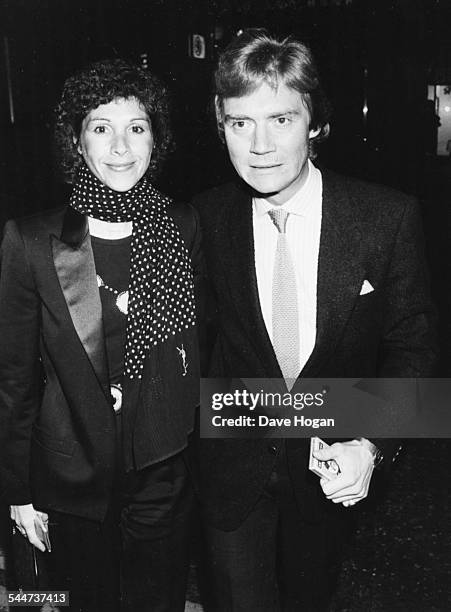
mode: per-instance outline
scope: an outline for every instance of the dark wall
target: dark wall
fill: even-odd
[[[51,131],[52,111],[66,76],[91,60],[119,55],[138,60],[145,53],[150,66],[172,87],[174,102],[174,120],[178,149],[161,180],[161,187],[172,195],[184,197],[227,178],[231,174],[227,159],[217,140],[208,115],[208,104],[212,71],[217,54],[239,27],[264,26],[279,34],[295,34],[310,45],[317,56],[334,109],[330,139],[323,148],[320,161],[337,170],[391,184],[414,193],[421,192],[425,152],[421,127],[428,82],[442,74],[448,47],[442,20],[449,16],[449,3],[420,0],[329,2],[245,0],[239,3],[225,0],[27,0],[2,0],[0,16],[0,174],[3,215],[18,214],[53,205],[63,197],[52,161]],[[207,59],[197,60],[188,57],[188,35],[194,31],[203,34],[207,41]],[[7,80],[7,52],[8,50],[15,123],[11,124]],[[365,99],[369,109],[366,119],[362,112]]]

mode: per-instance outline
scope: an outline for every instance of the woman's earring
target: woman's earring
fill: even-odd
[[[80,144],[80,140],[75,138],[75,136],[73,136],[73,142],[75,146],[76,144],[76,149],[79,155],[82,155],[82,149]]]

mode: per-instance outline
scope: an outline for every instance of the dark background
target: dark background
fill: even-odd
[[[276,34],[295,34],[311,46],[317,58],[334,110],[330,140],[322,148],[321,161],[336,170],[390,184],[415,194],[424,193],[426,152],[433,150],[434,128],[426,111],[427,85],[451,83],[451,4],[448,0],[0,0],[0,183],[2,191],[18,201],[17,213],[47,206],[57,198],[56,179],[52,164],[51,145],[52,110],[58,98],[65,77],[90,61],[118,55],[141,61],[145,57],[148,63],[167,83],[173,92],[178,151],[159,186],[171,195],[186,197],[227,177],[227,167],[207,114],[212,70],[218,52],[239,28],[258,26],[268,27]],[[201,33],[207,40],[207,59],[191,59],[187,51],[190,33]],[[9,74],[15,123],[11,125],[8,74]],[[362,109],[365,99],[369,110],[365,121]]]
[[[188,200],[193,194],[227,179],[233,171],[217,138],[208,112],[212,70],[218,53],[238,29],[246,27],[267,27],[276,34],[294,34],[311,46],[317,58],[334,111],[330,138],[321,148],[318,162],[340,172],[391,185],[418,197],[421,201],[433,291],[439,313],[439,335],[442,351],[440,375],[450,376],[451,368],[451,239],[451,158],[436,156],[437,124],[427,103],[428,85],[451,85],[451,0],[0,0],[0,228],[6,219],[65,203],[66,191],[58,180],[52,157],[52,110],[58,100],[65,77],[92,60],[121,56],[146,63],[171,87],[177,150],[157,185],[171,196]],[[394,610],[443,611],[451,609],[449,578],[451,553],[450,482],[451,445],[448,440],[411,441],[375,514],[363,508],[358,534],[346,565],[334,608],[338,610]],[[189,54],[188,37],[195,32],[206,37],[206,59],[192,59]],[[191,599],[199,597],[195,586],[191,584]],[[369,109],[366,118],[362,111],[365,101]]]

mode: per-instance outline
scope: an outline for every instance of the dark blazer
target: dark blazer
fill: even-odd
[[[332,173],[323,172],[323,204],[317,288],[317,332],[315,348],[300,375],[307,378],[322,377],[417,377],[430,375],[436,358],[432,320],[433,316],[424,259],[422,234],[418,208],[411,198],[387,188],[340,177]],[[218,309],[218,334],[213,350],[209,372],[210,377],[274,378],[282,375],[261,314],[255,269],[251,194],[242,182],[216,188],[197,197],[194,204],[200,212],[205,258]],[[274,466],[282,440],[200,440],[200,480],[207,519],[223,530],[235,529],[246,516],[259,496]],[[286,441],[287,458],[300,510],[307,519],[318,520],[333,505],[326,501],[315,476],[308,472],[308,445],[306,440],[291,440]],[[398,445],[392,440],[377,440],[389,461]],[[374,288],[373,292],[360,296],[361,287],[366,278]]]
[[[1,482],[4,496],[8,504],[26,504],[31,502],[38,508],[57,510],[94,519],[103,519],[109,502],[115,467],[116,423],[110,395],[100,299],[87,219],[70,208],[62,208],[7,223],[1,253],[0,300],[0,390]],[[164,363],[158,363],[163,375],[156,376],[145,367],[130,436],[135,466],[139,469],[162,458],[165,436],[170,436],[173,452],[186,448],[188,433],[193,429],[194,411],[198,401],[198,351],[195,333],[184,330],[182,339],[175,335],[164,346],[176,354],[176,345],[183,341],[189,363],[188,374],[164,370]],[[173,205],[169,211],[179,228],[191,257],[197,285],[200,268],[200,238],[197,213],[188,205]],[[153,417],[164,414],[164,419]]]

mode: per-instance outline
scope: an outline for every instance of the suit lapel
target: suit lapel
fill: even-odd
[[[362,229],[353,216],[353,209],[344,185],[327,173],[323,173],[323,205],[317,283],[317,333],[315,347],[301,374],[305,377],[315,377],[321,366],[330,355],[339,341],[345,325],[359,296],[365,272],[361,262],[361,243]]]
[[[60,238],[52,235],[52,250],[55,268],[59,281],[73,324],[87,356],[104,391],[109,394],[108,373],[102,321],[102,308],[97,284],[95,267],[88,227],[87,218],[68,206],[65,214]]]
[[[317,375],[322,365],[335,349],[359,295],[365,273],[361,260],[361,245],[362,227],[354,217],[353,208],[343,181],[324,171],[323,176],[323,202],[317,285],[317,332],[314,350],[301,373],[303,377],[313,377]],[[236,186],[236,191],[230,199],[230,205],[225,207],[224,216],[220,223],[224,229],[220,251],[223,255],[224,275],[228,282],[231,296],[243,322],[243,327],[248,333],[249,339],[263,365],[267,377],[283,377],[264,322],[259,299],[255,263],[251,194],[242,187]]]
[[[281,377],[282,375],[276,356],[265,325],[261,309],[256,276],[252,211],[252,198],[249,192],[243,187],[236,185],[236,192],[225,209],[223,224],[224,230],[224,242],[221,246],[221,251],[224,255],[224,275],[228,282],[232,299],[243,323],[243,328],[248,334],[249,339],[262,363],[263,369],[267,376]]]

